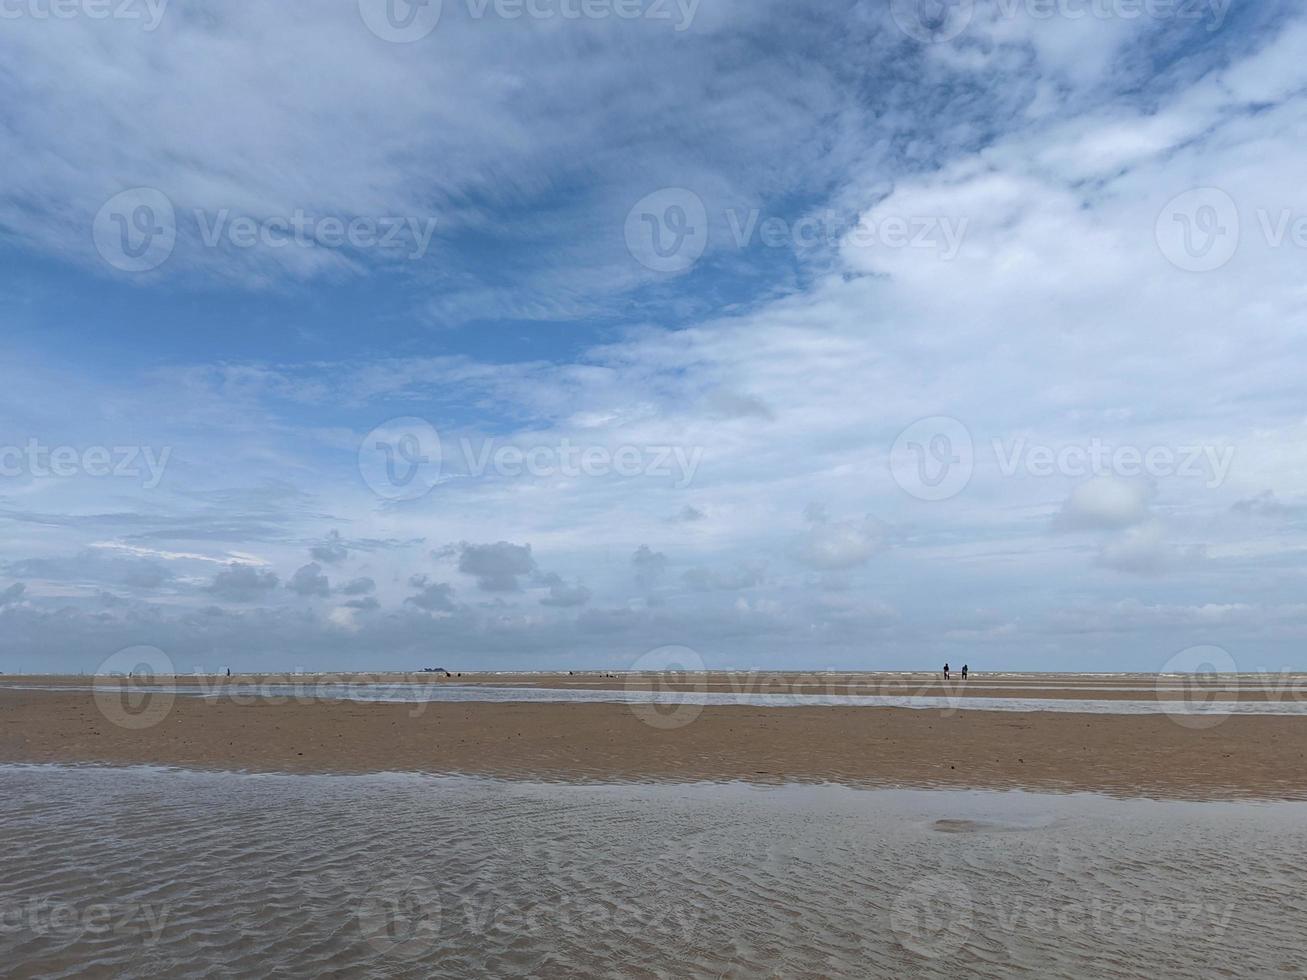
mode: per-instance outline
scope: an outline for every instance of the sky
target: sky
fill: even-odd
[[[1107,671],[1185,669],[1196,655],[1245,671],[1307,668],[1307,412],[1303,404],[1307,247],[1307,14],[1282,0],[842,0],[818,6],[757,0],[196,0],[5,0],[0,6],[0,324],[0,671],[93,672],[142,647],[178,670],[638,669],[667,655],[712,667],[822,670],[938,667]]]

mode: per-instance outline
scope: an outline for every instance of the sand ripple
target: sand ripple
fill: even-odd
[[[877,976],[1187,977],[1198,973],[1295,977],[1307,967],[1300,949],[1307,924],[1307,806],[1162,803],[1009,793],[856,791],[835,787],[756,788],[734,785],[573,787],[412,776],[250,776],[159,771],[0,767],[0,958],[6,976],[160,975],[198,977],[257,975],[715,977]]]

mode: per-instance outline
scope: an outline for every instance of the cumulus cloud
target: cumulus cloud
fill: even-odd
[[[1111,477],[1097,477],[1075,487],[1058,516],[1058,525],[1068,529],[1119,529],[1138,524],[1149,517],[1149,505],[1152,495],[1152,488],[1139,481],[1129,481]]]
[[[1152,521],[1142,525],[1128,528],[1118,536],[1104,542],[1095,560],[1100,566],[1117,571],[1142,575],[1155,575],[1202,561],[1205,557],[1205,548],[1200,545],[1181,546],[1167,539],[1165,530],[1160,521]]]
[[[106,548],[89,548],[70,556],[31,558],[10,562],[5,566],[12,575],[58,583],[78,583],[137,590],[154,590],[175,580],[175,573],[159,559],[118,554]]]
[[[811,504],[804,513],[809,528],[792,543],[792,553],[797,560],[808,567],[821,571],[836,571],[850,569],[863,565],[885,546],[885,527],[871,516],[858,521],[831,521],[824,507]]]
[[[303,566],[298,569],[287,583],[287,588],[299,595],[306,597],[313,596],[326,597],[332,594],[328,578],[322,571],[321,566],[314,562]]]
[[[648,590],[657,587],[666,573],[668,561],[667,556],[660,552],[655,552],[646,545],[640,545],[631,558],[637,585],[642,589]]]
[[[225,570],[218,573],[207,588],[207,591],[222,599],[234,602],[250,602],[262,598],[279,585],[279,578],[274,572],[251,565],[232,562]]]
[[[139,562],[131,563],[123,572],[122,583],[128,587],[142,589],[156,589],[170,582],[174,577],[174,573],[159,562],[146,559]]]
[[[517,545],[502,541],[492,544],[477,545],[464,543],[459,548],[458,571],[476,578],[478,589],[490,592],[521,592],[520,578],[535,573],[537,566],[529,544]]]
[[[338,564],[344,561],[348,556],[349,552],[337,530],[331,530],[325,540],[311,548],[311,556],[314,560],[327,564]]]
[[[683,575],[683,579],[687,586],[694,590],[703,592],[720,591],[736,591],[757,587],[765,582],[767,566],[765,561],[739,562],[734,568],[723,570],[712,570],[701,567],[690,568]]]
[[[454,590],[450,584],[433,582],[425,575],[414,575],[409,584],[420,590],[417,594],[407,598],[405,602],[427,612],[451,612],[456,608],[453,600]]]
[[[542,605],[560,608],[570,608],[584,605],[590,601],[592,595],[590,590],[578,582],[570,585],[565,582],[561,577],[554,573],[550,573],[541,577],[540,583],[549,587],[549,595],[541,599]]]
[[[376,587],[375,581],[369,577],[360,577],[352,580],[339,587],[339,591],[342,595],[351,596],[359,596],[371,594],[375,591]]]
[[[1048,618],[1060,628],[1085,633],[1148,630],[1211,629],[1247,626],[1261,619],[1271,618],[1271,610],[1244,603],[1207,603],[1191,605],[1168,603],[1151,603],[1136,599],[1126,599],[1105,605],[1075,607],[1056,611]],[[1301,615],[1302,610],[1297,610],[1295,615]]]
[[[1231,507],[1231,511],[1241,515],[1272,519],[1287,519],[1307,512],[1307,508],[1300,504],[1292,504],[1281,501],[1273,491],[1267,489],[1253,496],[1236,501]]]

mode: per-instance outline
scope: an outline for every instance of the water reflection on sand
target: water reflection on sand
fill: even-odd
[[[1174,714],[1307,716],[1307,699],[1301,699],[1297,689],[1279,692],[1284,697],[1270,700],[1238,700],[1239,692],[1178,688],[1163,691],[1170,698],[1119,699],[970,696],[960,692],[912,695],[741,692],[706,690],[643,689],[636,686],[608,689],[539,687],[444,683],[436,684],[351,682],[159,684],[110,679],[100,685],[0,685],[0,689],[55,691],[104,692],[122,683],[132,690],[149,690],[190,697],[281,701],[339,700],[398,703],[474,702],[485,703],[590,703],[736,705],[779,708],[804,706],[885,707],[937,710],[1036,711],[1093,714]]]

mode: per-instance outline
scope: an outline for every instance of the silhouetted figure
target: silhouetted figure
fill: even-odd
[[[968,673],[969,667],[965,663],[961,672],[961,677],[964,681],[968,678]]]
[[[950,665],[946,662],[943,667],[943,676],[946,681],[950,679]]]

